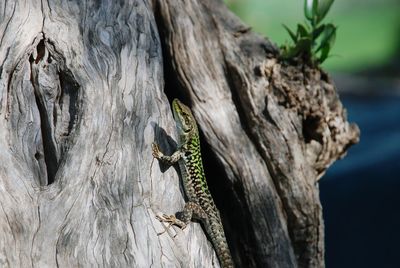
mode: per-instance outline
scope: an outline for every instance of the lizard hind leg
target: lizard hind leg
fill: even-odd
[[[194,202],[190,201],[186,203],[183,211],[179,212],[176,213],[176,217],[180,220],[186,224],[187,224],[193,219],[203,220],[207,218],[207,214],[206,213],[200,205]]]
[[[156,216],[159,221],[168,223],[168,225],[164,231],[160,233],[157,234],[160,235],[167,231],[173,224],[183,230],[190,222],[193,218],[202,220],[207,218],[207,214],[206,213],[201,207],[201,206],[196,203],[192,202],[187,202],[185,205],[184,210],[176,213],[176,217],[175,215],[168,215],[164,214],[161,216]]]

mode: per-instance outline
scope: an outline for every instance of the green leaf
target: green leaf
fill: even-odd
[[[318,63],[323,63],[327,58],[329,54],[329,52],[331,48],[329,45],[327,46],[326,46],[321,50],[321,54],[318,60],[320,62]]]
[[[293,31],[288,28],[284,23],[283,26],[285,29],[286,29],[293,41],[295,44],[297,41],[297,35],[293,33]]]
[[[296,56],[296,54],[295,47],[287,47],[283,52],[282,57],[285,59],[290,59]]]
[[[312,21],[313,19],[313,13],[314,15],[313,11],[314,1],[317,1],[315,0],[304,0],[304,10],[305,16],[308,20]]]
[[[312,41],[310,38],[304,37],[305,38],[300,38],[297,43],[296,46],[299,52],[309,54],[307,53],[311,53]]]
[[[328,12],[330,8],[334,1],[335,0],[319,0],[319,3],[317,9],[317,23],[321,22]]]
[[[311,49],[311,40],[308,38],[300,38],[296,44],[294,46],[290,47],[287,46],[283,47],[283,58],[285,58],[287,59],[296,57],[300,55],[304,55],[305,54],[310,55]]]
[[[321,39],[319,47],[316,49],[315,53],[316,53],[322,49],[327,46],[332,47],[335,41],[336,37],[336,27],[332,24],[326,24],[324,30],[323,30]]]
[[[316,40],[324,30],[326,26],[326,24],[325,26],[324,24],[320,26],[315,29],[314,30],[312,34],[313,35],[313,39]]]
[[[314,0],[313,3],[312,9],[313,17],[315,18],[318,14],[318,9],[319,1],[321,0]]]
[[[289,59],[293,58],[298,55],[298,50],[296,46],[290,46],[286,45],[282,47],[282,57],[285,59]]]
[[[298,24],[297,27],[297,32],[299,37],[306,37],[310,35],[309,30],[308,32],[307,26],[302,24]]]
[[[323,33],[320,45],[319,47],[315,53],[317,53],[321,49],[321,53],[319,58],[319,62],[321,63],[325,61],[325,60],[329,55],[329,53],[334,44],[336,37],[336,28],[335,26],[331,24],[327,24],[326,27],[325,31]]]

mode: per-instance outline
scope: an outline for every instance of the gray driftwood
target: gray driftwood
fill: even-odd
[[[173,213],[183,208],[184,198],[176,170],[153,163],[150,146],[153,141],[159,142],[164,151],[173,152],[177,136],[168,100],[177,96],[192,107],[202,134],[203,155],[211,191],[221,212],[237,267],[324,267],[323,222],[317,182],[331,163],[345,154],[347,148],[358,140],[358,128],[346,121],[345,111],[328,76],[323,72],[299,64],[284,64],[278,60],[278,50],[274,44],[252,32],[227,10],[221,1],[210,0],[96,1],[51,1],[0,1],[0,267],[218,267],[217,258],[200,225],[194,222],[183,231],[172,229],[160,236],[165,227],[154,218],[160,212]]]

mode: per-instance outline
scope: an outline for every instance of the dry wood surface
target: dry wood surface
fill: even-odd
[[[161,212],[171,214],[182,209],[185,201],[177,171],[154,162],[151,153],[151,143],[156,140],[167,153],[174,152],[177,140],[175,126],[168,100],[177,97],[192,108],[201,132],[204,164],[211,192],[220,210],[227,236],[237,267],[324,267],[324,245],[322,212],[319,198],[318,181],[330,165],[345,154],[348,147],[358,141],[358,127],[348,122],[334,85],[325,71],[310,68],[298,62],[284,63],[279,60],[279,50],[275,44],[253,32],[228,10],[222,1],[209,0],[97,1],[71,1],[53,0],[9,1],[0,1],[0,267],[219,267],[215,253],[199,223],[190,224],[185,230],[173,229],[162,235],[156,235],[165,228],[155,217]]]

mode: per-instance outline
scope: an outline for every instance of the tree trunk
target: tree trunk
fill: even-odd
[[[198,223],[192,223],[185,230],[156,235],[166,227],[155,218],[159,212],[172,213],[181,210],[185,202],[176,170],[152,162],[151,143],[156,140],[168,154],[175,149],[176,131],[168,100],[177,97],[192,108],[201,130],[203,158],[211,192],[221,213],[228,241],[237,267],[324,267],[323,222],[317,182],[329,165],[345,154],[347,148],[358,141],[358,128],[346,121],[345,113],[330,79],[323,71],[300,64],[288,64],[279,61],[279,51],[274,44],[252,32],[227,10],[222,1],[206,0],[101,1],[0,1],[0,162],[0,267],[219,267],[212,245]]]

